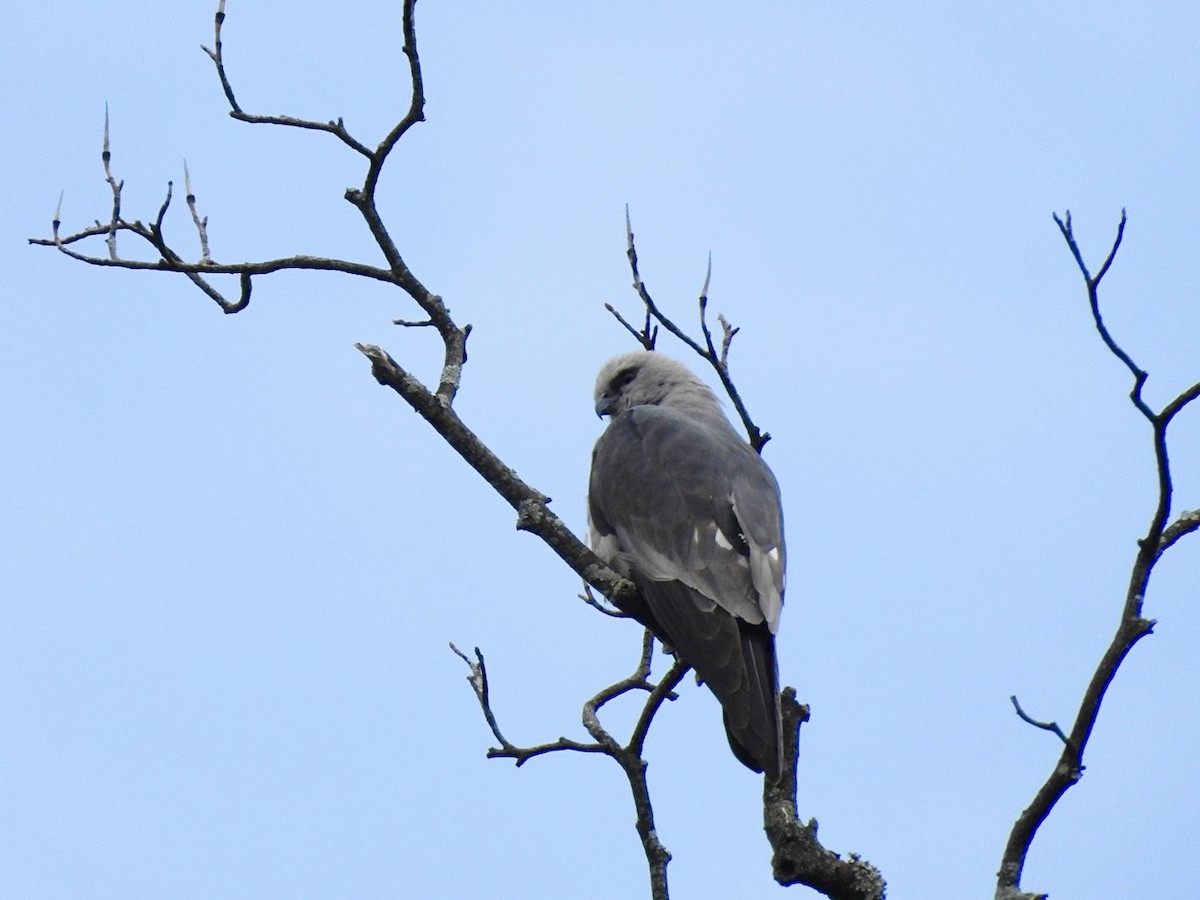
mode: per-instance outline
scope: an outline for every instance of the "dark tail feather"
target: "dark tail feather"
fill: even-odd
[[[774,637],[765,624],[751,625],[738,621],[740,642],[747,681],[733,696],[722,697],[723,717],[728,739],[733,753],[744,765],[773,779],[777,779],[782,769],[781,716],[778,689],[778,677]]]
[[[630,611],[687,661],[721,702],[726,732],[734,755],[749,768],[776,778],[781,770],[782,752],[778,681],[774,637],[765,623],[749,624],[737,619],[691,588],[677,581],[660,582],[635,578],[647,606]]]

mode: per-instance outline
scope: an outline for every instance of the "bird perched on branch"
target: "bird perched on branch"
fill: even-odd
[[[613,358],[601,368],[595,387],[595,412],[612,419],[594,448],[589,490],[589,520],[595,553],[639,587],[640,601],[622,608],[689,663],[720,701],[729,742],[735,756],[752,770],[777,777],[783,765],[775,638],[783,601],[786,558],[779,491],[775,478],[761,457],[730,425],[714,393],[683,364],[652,351],[636,351]]]

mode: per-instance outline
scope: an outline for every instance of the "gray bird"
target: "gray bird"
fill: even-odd
[[[691,665],[720,701],[729,742],[735,756],[750,769],[777,777],[783,765],[775,642],[785,585],[785,550],[779,489],[773,474],[758,454],[731,426],[713,392],[683,364],[652,351],[636,351],[613,358],[601,368],[595,388],[595,412],[612,419],[594,448],[589,489],[589,521],[594,552],[639,587],[641,602],[624,609]]]

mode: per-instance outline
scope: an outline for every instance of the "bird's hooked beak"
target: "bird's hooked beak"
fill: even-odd
[[[617,399],[617,395],[606,391],[597,398],[595,402],[595,409],[597,416],[601,418],[614,415],[614,409]]]

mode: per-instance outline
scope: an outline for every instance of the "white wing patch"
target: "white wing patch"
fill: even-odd
[[[719,607],[747,623],[756,624],[764,621],[763,609],[752,576],[752,562],[733,550],[727,539],[722,546],[729,548],[729,552],[720,554],[719,565],[713,568],[708,558],[697,568],[689,567],[646,540],[644,535],[630,533],[628,529],[617,528],[617,559],[634,568],[644,577],[654,581],[678,581],[693,589],[705,602],[700,608],[707,612]],[[693,531],[693,549],[705,546],[706,530],[698,526]],[[724,539],[714,522],[710,529],[719,536],[717,543]],[[601,542],[612,540],[610,535]],[[711,546],[712,538],[706,543]]]
[[[628,578],[631,574],[631,556],[623,549],[619,536],[615,534],[602,535],[593,523],[589,512],[588,520],[589,530],[589,542],[593,550],[599,558],[623,576]]]
[[[620,542],[615,535],[600,536],[593,531],[592,540],[593,550],[599,558],[611,565],[621,556]]]
[[[746,528],[738,509],[736,498],[731,498],[735,518],[741,527],[750,551],[749,563],[750,575],[754,590],[757,595],[757,604],[761,617],[758,621],[765,619],[772,634],[777,633],[782,605],[785,574],[785,562],[782,550],[779,546],[764,547],[757,544],[751,536],[751,530]]]

